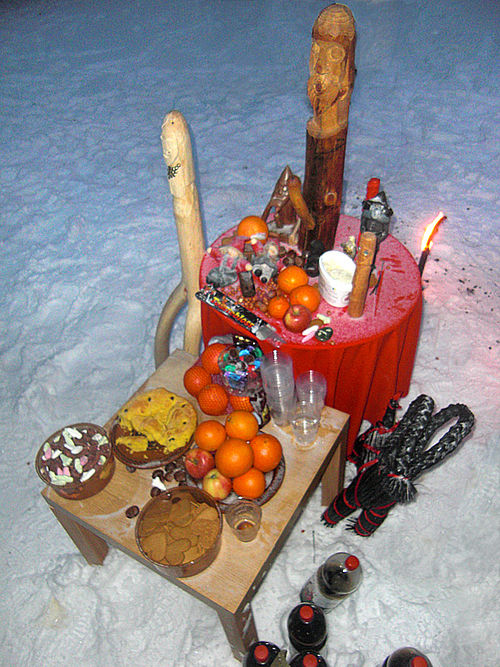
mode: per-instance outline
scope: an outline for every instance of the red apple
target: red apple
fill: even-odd
[[[185,466],[186,470],[191,477],[197,479],[202,479],[215,465],[215,461],[213,455],[209,452],[196,447],[189,450],[185,457]]]
[[[284,326],[289,330],[293,332],[301,332],[309,326],[312,319],[312,315],[308,308],[301,304],[292,304],[283,317]]]
[[[211,470],[204,476],[202,484],[203,490],[217,500],[223,500],[228,496],[232,489],[232,480],[223,475],[215,468]]]

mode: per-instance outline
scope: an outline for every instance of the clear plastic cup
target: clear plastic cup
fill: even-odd
[[[274,350],[263,357],[260,368],[263,385],[268,405],[272,416],[275,422],[279,425],[285,425],[289,423],[291,413],[295,403],[295,387],[292,358],[279,350]]]
[[[314,370],[310,370],[299,375],[295,381],[295,385],[297,400],[310,403],[313,409],[321,415],[325,400],[327,388],[327,382],[325,376],[319,372]]]
[[[297,401],[294,410],[291,421],[292,428],[296,445],[300,449],[307,449],[313,446],[318,433],[320,422],[320,414],[314,406],[307,401]]]

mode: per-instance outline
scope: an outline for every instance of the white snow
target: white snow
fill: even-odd
[[[1,166],[0,170],[1,298],[0,476],[1,568],[2,573],[0,663],[7,666],[121,666],[215,667],[236,665],[215,611],[112,548],[102,568],[88,566],[45,505],[32,461],[39,446],[56,428],[79,421],[103,422],[153,370],[153,336],[162,305],[177,282],[180,266],[170,195],[159,137],[162,118],[174,107],[183,112],[191,128],[207,242],[248,214],[261,213],[285,164],[303,177],[306,121],[312,112],[306,94],[311,27],[326,2],[307,0],[202,1],[116,0],[5,0],[0,7]],[[424,315],[410,394],[402,402],[403,408],[420,393],[432,395],[438,408],[457,402],[467,403],[477,418],[475,430],[456,453],[421,479],[416,503],[397,507],[371,539],[346,532],[344,523],[330,530],[320,525],[320,498],[316,492],[258,591],[252,605],[260,638],[284,645],[279,619],[295,605],[303,582],[325,557],[338,550],[350,550],[360,558],[366,575],[360,590],[329,615],[328,657],[331,667],[373,667],[398,646],[413,645],[425,652],[436,666],[485,667],[498,664],[499,338],[498,144],[499,4],[493,0],[353,0],[349,3],[357,22],[357,76],[351,106],[342,211],[358,217],[367,179],[379,175],[395,214],[391,232],[417,257],[424,226],[442,209],[448,217],[439,230],[424,272]],[[182,317],[174,329],[173,347],[182,345]]]

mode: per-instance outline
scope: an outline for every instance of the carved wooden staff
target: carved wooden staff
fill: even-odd
[[[356,259],[356,268],[353,279],[353,287],[351,293],[347,312],[350,317],[357,318],[362,316],[365,304],[373,262],[377,245],[377,236],[372,232],[364,232],[360,238],[360,245]]]
[[[164,159],[166,163],[170,190],[173,197],[173,206],[182,267],[182,279],[168,299],[160,316],[155,337],[155,363],[158,367],[169,354],[169,335],[175,318],[187,300],[188,305],[186,317],[184,337],[184,350],[189,353],[198,356],[202,333],[201,326],[200,302],[195,295],[199,287],[198,280],[199,268],[205,249],[197,188],[195,182],[195,175],[189,130],[183,115],[175,110],[166,115],[162,125],[161,139]]]
[[[326,249],[333,248],[340,212],[349,108],[355,73],[354,57],[356,36],[354,19],[350,10],[345,5],[335,4],[327,7],[320,13],[313,27],[309,69],[308,92],[314,114],[307,124],[305,173],[303,195],[316,225],[312,230],[300,228],[299,247],[303,250],[307,248],[311,240],[318,238],[324,243]]]

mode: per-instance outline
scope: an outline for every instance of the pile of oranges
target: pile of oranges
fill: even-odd
[[[273,435],[259,431],[258,422],[254,415],[246,411],[235,410],[226,417],[224,424],[216,420],[211,419],[201,422],[196,429],[194,435],[194,444],[201,449],[211,452],[215,460],[215,467],[219,473],[231,481],[233,491],[238,495],[244,498],[255,499],[262,495],[266,487],[265,473],[270,472],[276,468],[282,459],[282,447],[280,441]]]
[[[273,317],[277,319],[283,319],[291,306],[300,305],[308,309],[311,314],[317,310],[321,301],[321,297],[318,288],[314,285],[309,285],[309,278],[305,270],[298,266],[292,264],[281,270],[277,278],[277,284],[280,291],[277,295],[270,299],[268,306],[268,313]]]
[[[221,343],[212,343],[205,348],[200,357],[201,365],[195,364],[186,371],[183,378],[184,386],[188,392],[197,399],[200,409],[206,414],[215,416],[224,414],[229,404],[234,408],[252,411],[252,407],[248,397],[242,397],[230,396],[224,387],[212,381],[212,376],[220,373],[218,362],[221,353],[227,349],[228,345]]]

